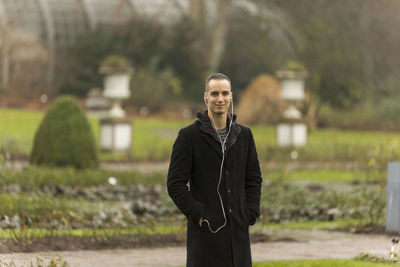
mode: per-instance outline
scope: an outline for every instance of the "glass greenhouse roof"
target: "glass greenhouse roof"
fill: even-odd
[[[0,19],[1,24],[9,29],[22,31],[31,38],[48,42],[50,37],[55,45],[62,45],[70,43],[74,40],[76,36],[102,25],[110,25],[123,23],[128,21],[131,17],[136,15],[153,16],[163,22],[173,21],[188,10],[189,0],[0,0]]]

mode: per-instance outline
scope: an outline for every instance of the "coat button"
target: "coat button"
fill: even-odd
[[[230,195],[231,192],[231,189],[229,188],[228,187],[227,191]]]
[[[232,209],[230,207],[229,209],[229,213],[232,213]]]
[[[228,170],[227,172],[226,170],[226,176],[230,175],[229,174]]]

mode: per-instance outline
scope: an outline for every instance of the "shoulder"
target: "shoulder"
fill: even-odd
[[[179,135],[190,136],[198,133],[200,128],[199,127],[199,123],[196,121],[195,121],[189,125],[185,127],[180,129],[179,131]]]
[[[236,123],[237,127],[239,127],[241,132],[242,133],[247,137],[252,137],[252,132],[250,128],[240,124]]]
[[[192,143],[193,137],[196,131],[196,125],[197,124],[193,123],[181,129],[180,129],[177,136],[175,140],[174,147],[177,146],[183,145],[187,147],[190,147]]]

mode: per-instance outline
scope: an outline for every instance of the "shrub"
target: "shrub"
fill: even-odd
[[[68,96],[63,96],[56,100],[50,108],[40,125],[35,135],[33,146],[30,158],[30,162],[37,165],[60,166],[72,166],[76,168],[80,168],[97,167],[98,161],[95,140],[90,125],[78,103],[72,98]]]
[[[357,220],[357,224],[361,226],[375,226],[384,224],[386,201],[386,194],[384,190],[373,188],[362,187],[354,189],[348,192],[328,189],[313,193],[311,189],[291,184],[283,178],[272,180],[264,184],[261,203],[261,212],[265,222],[308,221],[333,221],[339,219]]]
[[[254,79],[246,89],[241,97],[241,100],[238,109],[238,111],[240,122],[244,124],[261,124],[270,123],[274,124],[277,123],[281,116],[287,105],[281,97],[281,87],[278,81],[274,77],[263,74]]]
[[[132,78],[132,87],[131,85],[132,94],[131,103],[138,107],[148,107],[151,111],[156,111],[164,107],[167,102],[166,99],[171,98],[172,95],[178,95],[182,90],[181,86],[180,81],[170,69],[167,69],[163,71],[157,71],[153,68],[143,68],[138,70]],[[150,94],[153,97],[149,97]]]

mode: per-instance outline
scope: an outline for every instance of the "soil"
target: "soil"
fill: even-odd
[[[109,237],[86,237],[64,236],[60,237],[54,236],[50,236],[27,240],[3,239],[0,244],[0,253],[27,252],[59,251],[90,250],[115,249],[137,248],[141,248],[145,247],[150,248],[154,247],[175,246],[183,246],[185,243],[185,236],[182,234],[170,234],[160,235],[124,235]]]
[[[67,251],[46,251],[30,253],[14,253],[0,254],[0,258],[7,261],[13,261],[18,266],[28,266],[29,261],[34,262],[37,256],[48,260],[54,256],[60,256],[72,266],[86,267],[125,266],[184,266],[186,253],[184,235],[165,235],[163,236],[153,236],[145,238],[136,236],[135,239],[120,239],[96,242],[96,240],[68,239],[48,240],[44,239],[37,243],[31,244],[30,252],[40,250],[46,247],[46,242],[54,242],[50,245],[57,245],[52,249],[67,249]],[[301,259],[350,259],[361,253],[368,253],[387,258],[389,254],[392,239],[396,235],[384,234],[362,234],[331,231],[313,230],[265,229],[261,231],[257,228],[257,233],[252,233],[252,251],[253,261],[267,261]],[[91,247],[91,242],[98,244]],[[2,244],[3,248],[9,244]],[[9,251],[14,251],[11,246]]]
[[[117,249],[138,248],[156,248],[165,247],[184,246],[186,242],[185,234],[156,234],[154,235],[123,235],[108,237],[84,237],[66,236],[60,237],[54,236],[50,236],[32,239],[22,239],[17,240],[11,239],[4,239],[0,241],[0,253],[29,252],[60,251],[89,250]],[[254,243],[276,241],[268,235],[263,233],[251,233],[251,242]],[[286,238],[285,240],[290,240]]]

